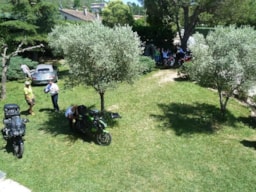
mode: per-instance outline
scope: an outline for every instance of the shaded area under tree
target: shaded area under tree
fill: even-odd
[[[225,119],[221,116],[220,109],[216,106],[203,103],[195,103],[191,104],[181,103],[173,103],[169,104],[158,104],[158,107],[162,110],[163,114],[159,115],[152,114],[150,115],[160,122],[159,128],[164,129],[162,130],[173,129],[177,135],[182,136],[182,135],[198,133],[211,134],[221,128],[221,124],[228,124],[233,127],[235,127],[236,118],[228,111]]]

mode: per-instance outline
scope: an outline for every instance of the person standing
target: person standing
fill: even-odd
[[[59,112],[58,99],[59,88],[58,85],[51,80],[50,80],[44,90],[45,93],[49,93],[51,96],[51,98],[53,106],[55,112]]]
[[[33,107],[35,104],[35,96],[34,96],[32,88],[29,81],[27,81],[25,82],[24,91],[25,99],[27,103],[29,106],[28,112],[30,115],[34,115],[33,108]]]
[[[25,64],[23,64],[22,63],[21,68],[23,71],[23,73],[27,76],[25,77],[31,79],[32,78],[29,67]]]
[[[156,48],[154,58],[156,64],[159,65],[161,57],[160,56],[160,48]]]

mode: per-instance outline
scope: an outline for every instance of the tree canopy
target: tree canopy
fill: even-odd
[[[256,45],[256,31],[250,27],[245,27],[237,28],[233,26],[227,27],[217,27],[204,38],[203,35],[197,33],[194,36],[196,43],[191,45],[190,48],[192,50],[194,58],[192,62],[185,65],[186,72],[188,73],[190,78],[197,81],[198,83],[206,86],[210,86],[217,89],[219,96],[221,110],[224,114],[226,110],[226,106],[229,99],[233,94],[235,90],[248,90],[255,81],[256,79],[256,67],[255,63]]]
[[[184,49],[187,45],[188,38],[195,32],[195,27],[201,24],[209,24],[214,26],[218,24],[243,24],[251,22],[252,23],[254,19],[255,1],[251,0],[221,0],[181,0],[183,1],[175,0],[162,0],[158,1],[152,0],[144,0],[144,5],[147,11],[148,21],[151,25],[158,26],[162,26],[162,25],[171,27],[175,26],[175,30],[179,32],[179,34],[181,41],[181,45]],[[184,29],[184,34],[181,33],[181,29]]]
[[[133,16],[131,10],[129,6],[125,4],[120,0],[113,0],[115,1],[110,1],[107,5],[102,11],[102,23],[107,26],[112,27],[116,25],[132,25],[134,22]]]
[[[27,0],[21,1],[12,1],[5,4],[5,6],[0,7],[0,13],[1,11],[5,14],[0,14],[0,38],[4,43],[8,45],[8,51],[12,52],[20,43],[21,41],[30,45],[33,45],[39,42],[44,43],[47,39],[47,33],[49,33],[53,27],[57,22],[59,13],[57,7],[53,4],[49,2],[40,1],[40,0],[31,1]]]
[[[136,77],[142,72],[142,67],[139,63],[139,57],[141,53],[141,44],[139,38],[136,33],[133,32],[129,26],[116,26],[112,28],[107,27],[97,22],[86,24],[71,24],[64,26],[56,26],[49,35],[49,44],[54,49],[63,51],[66,60],[70,67],[70,76],[72,80],[78,83],[93,87],[99,93],[101,100],[101,110],[104,111],[104,95],[107,89],[116,85],[117,83],[126,81],[127,82],[132,83]]]

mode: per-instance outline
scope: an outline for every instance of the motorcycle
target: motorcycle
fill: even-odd
[[[163,66],[173,68],[178,68],[182,66],[185,62],[188,62],[192,60],[192,56],[191,52],[185,52],[184,55],[176,54],[171,55],[167,58],[164,58],[163,61]]]
[[[4,107],[4,120],[3,118],[4,127],[1,131],[4,139],[7,141],[7,145],[10,143],[12,146],[13,150],[13,154],[18,158],[22,158],[24,151],[24,143],[23,136],[25,135],[26,125],[27,121],[28,123],[28,119],[24,119],[20,117],[20,109],[18,105],[16,104],[5,104]]]
[[[175,64],[175,55],[171,55],[167,58],[164,58],[163,61],[163,66],[168,67],[173,67]]]
[[[90,109],[87,109],[87,107],[83,105],[79,105],[81,106],[78,106],[78,116],[74,125],[74,128],[83,134],[90,137],[94,139],[97,144],[105,146],[110,145],[110,144],[112,140],[111,134],[106,130],[107,124],[105,121],[101,112],[95,109],[94,110]],[[121,118],[121,116],[117,113],[110,113],[110,118],[113,119],[117,118]]]
[[[179,68],[186,62],[188,62],[192,60],[192,54],[189,50],[188,52],[185,52],[184,55],[177,55],[173,58],[175,58],[174,61],[175,59],[173,66],[175,68]]]

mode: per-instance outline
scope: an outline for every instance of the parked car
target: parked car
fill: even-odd
[[[51,64],[40,64],[36,66],[36,69],[32,70],[31,69],[32,84],[35,85],[43,85],[48,84],[49,80],[53,80],[51,81],[56,82],[58,81],[57,70],[55,70]]]

